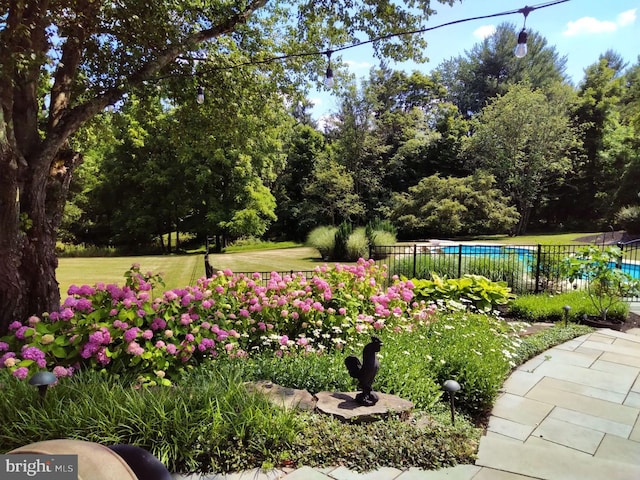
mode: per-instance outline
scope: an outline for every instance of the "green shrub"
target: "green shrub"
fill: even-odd
[[[482,276],[476,275],[466,275],[462,278],[456,279],[444,279],[433,273],[433,280],[422,279],[414,280],[414,293],[417,299],[429,302],[457,302],[470,306],[477,311],[484,312],[490,312],[500,306],[505,305],[514,297],[510,289],[505,282],[493,282]]]
[[[394,246],[397,240],[395,234],[387,231],[380,230],[372,231],[371,244],[374,246]]]
[[[574,322],[579,322],[585,314],[589,316],[595,316],[599,314],[585,290],[576,290],[555,295],[546,293],[537,295],[531,294],[519,296],[509,305],[509,315],[527,322],[555,322],[564,320],[564,306],[570,306],[569,321]],[[607,317],[611,322],[623,322],[629,314],[629,305],[624,302],[618,302],[610,309]]]
[[[2,450],[7,451],[30,442],[59,438],[70,438],[106,444],[122,443],[140,446],[148,450],[173,472],[224,472],[244,469],[248,466],[259,466],[266,460],[271,460],[292,443],[303,426],[294,412],[286,411],[273,406],[263,396],[247,393],[241,379],[231,367],[219,371],[212,364],[211,373],[205,377],[189,377],[188,382],[178,382],[173,389],[146,388],[136,389],[124,379],[87,371],[70,378],[61,379],[57,386],[50,388],[42,405],[36,399],[36,392],[31,386],[12,377],[5,371],[0,371],[0,406],[0,422],[3,426],[1,440]]]
[[[418,254],[415,259],[415,275],[413,275],[413,257],[405,257],[395,265],[394,274],[400,276],[404,276],[422,279],[430,279],[433,272],[441,277],[454,278],[458,278],[458,258],[454,255],[424,254]]]
[[[367,232],[386,232],[392,234],[394,239],[396,238],[397,234],[397,228],[388,220],[374,219],[367,224]],[[396,242],[394,242],[385,245],[391,245]],[[379,245],[383,245],[380,242]]]
[[[572,324],[571,323],[566,326],[562,323],[558,323],[554,327],[542,330],[533,335],[523,338],[516,350],[514,360],[517,364],[521,364],[533,357],[555,346],[579,336],[590,333],[595,330],[590,327],[582,325]]]
[[[501,257],[479,256],[465,257],[462,268],[462,274],[480,275],[494,282],[506,282],[513,290],[518,291],[526,290],[525,279],[522,274],[527,271],[524,262],[511,256]]]
[[[620,225],[620,227],[627,231],[629,233],[636,234],[640,233],[640,206],[634,205],[636,206],[627,206],[622,208],[616,213],[615,218],[616,223]]]
[[[319,226],[310,232],[307,238],[306,244],[317,249],[324,260],[328,260],[334,256],[335,242],[335,237],[337,228],[332,226]]]
[[[388,419],[383,422],[355,423],[345,423],[327,416],[310,415],[304,420],[308,427],[300,433],[288,456],[297,464],[318,467],[332,467],[339,464],[353,470],[361,472],[382,467],[435,469],[462,464],[473,463],[479,442],[481,430],[474,427],[462,417],[457,417],[455,426],[452,426],[446,410],[442,409],[420,423],[420,426],[395,418]]]
[[[438,384],[442,385],[448,379],[456,380],[463,387],[456,395],[456,404],[463,410],[477,419],[482,418],[490,409],[509,371],[516,365],[513,359],[520,341],[513,333],[513,329],[507,323],[485,315],[477,314],[457,313],[443,316],[438,322],[433,322],[428,328],[423,356],[425,369],[436,378]]]
[[[224,360],[233,364],[234,368],[241,372],[242,377],[247,381],[267,380],[282,386],[298,389],[305,389],[314,394],[321,391],[345,391],[351,388],[352,380],[344,365],[344,355],[338,351],[331,355],[311,355],[304,353],[293,353],[289,355],[279,356],[268,354],[257,355],[244,359],[230,359]],[[208,366],[204,366],[199,369],[208,370]]]
[[[91,245],[56,242],[55,250],[58,257],[70,258],[79,257],[113,257],[121,255],[123,253],[114,247],[102,247]]]
[[[640,281],[633,278],[616,266],[622,259],[622,250],[618,247],[607,247],[602,249],[591,245],[578,249],[575,254],[563,259],[562,268],[563,276],[573,283],[577,287],[585,283],[585,289],[592,303],[602,320],[607,321],[609,312],[622,302],[622,297],[634,297],[640,295]]]
[[[367,259],[369,255],[369,243],[365,232],[365,228],[361,227],[354,230],[347,239],[346,248],[346,259],[349,261],[355,261],[360,258]]]
[[[553,246],[541,246],[539,264],[536,260],[529,263],[529,271],[532,276],[535,276],[537,269],[540,283],[543,289],[546,290],[553,288],[555,282],[562,278],[563,268],[563,256],[558,251],[557,247]]]
[[[350,237],[353,231],[353,228],[351,224],[347,222],[342,222],[338,227],[335,235],[335,239],[333,255],[332,260],[337,261],[349,261],[348,248],[347,244]]]

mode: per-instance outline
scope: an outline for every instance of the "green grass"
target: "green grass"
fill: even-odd
[[[135,263],[140,264],[143,272],[151,271],[155,273],[162,273],[165,281],[165,289],[181,288],[194,283],[196,279],[204,275],[204,261],[202,255],[159,256],[102,257],[84,258],[60,258],[56,273],[60,288],[61,296],[64,298],[70,285],[93,285],[99,282],[108,283],[117,283],[122,286],[125,282],[124,273]]]
[[[209,259],[210,264],[216,269],[224,269],[228,268],[235,272],[244,272],[297,271],[313,270],[315,267],[324,263],[321,259],[318,252],[315,248],[307,247],[299,247],[297,248],[291,248],[272,250],[258,250],[216,254],[210,254]]]
[[[515,237],[507,235],[491,235],[475,237],[472,240],[485,241],[490,241],[498,243],[513,245],[564,245],[583,244],[586,242],[577,240],[589,236],[602,235],[602,232],[575,232],[571,233],[554,233],[546,234],[524,235]],[[463,240],[470,241],[469,237]]]
[[[165,289],[181,288],[192,284],[204,274],[204,259],[202,254],[187,255],[107,257],[59,258],[59,266],[56,273],[63,298],[70,285],[93,285],[98,282],[124,284],[124,273],[135,263],[140,264],[143,272],[151,271],[155,273],[161,273],[166,283]],[[279,244],[279,248],[271,250],[258,249],[249,251],[245,250],[219,254],[210,254],[210,263],[217,269],[230,269],[235,272],[294,271],[312,270],[322,262],[316,249],[305,247],[294,248],[292,244],[284,248]]]
[[[597,316],[599,313],[586,292],[582,290],[577,290],[554,295],[550,294],[528,294],[519,297],[512,302],[509,308],[510,314],[521,320],[529,322],[558,322],[564,320],[564,306],[569,306],[569,321],[579,321],[585,314],[589,316]],[[629,303],[620,301],[613,304],[608,313],[607,318],[611,321],[623,322],[629,313]]]
[[[272,250],[296,248],[303,246],[299,243],[293,242],[275,242],[265,241],[263,242],[241,243],[237,243],[233,245],[229,246],[224,249],[226,253],[261,250]]]

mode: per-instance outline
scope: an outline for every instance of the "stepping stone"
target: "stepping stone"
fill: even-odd
[[[372,406],[361,406],[355,399],[357,392],[319,392],[316,396],[317,402],[316,407],[320,412],[331,415],[345,421],[362,422],[366,422],[378,420],[385,418],[392,414],[399,414],[403,418],[408,417],[409,413],[413,408],[414,404],[397,396],[376,392],[379,397],[378,402]]]

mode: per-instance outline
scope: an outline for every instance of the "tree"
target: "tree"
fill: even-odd
[[[567,154],[574,141],[574,134],[570,127],[566,104],[557,98],[538,90],[533,90],[526,84],[511,86],[504,95],[500,95],[477,116],[474,123],[474,133],[466,146],[466,153],[469,157],[471,166],[486,170],[494,175],[505,194],[509,195],[520,216],[519,222],[513,233],[517,235],[525,233],[531,212],[549,186],[560,181],[570,166]]]
[[[571,183],[575,199],[572,217],[590,221],[607,220],[611,221],[613,213],[616,209],[614,203],[615,193],[620,183],[620,178],[629,160],[631,153],[628,148],[633,137],[633,129],[621,123],[619,107],[624,87],[624,79],[622,72],[624,65],[618,55],[611,51],[600,56],[599,61],[587,67],[583,81],[579,84],[575,120],[579,130],[582,147],[580,154],[576,157],[574,166],[575,176]]]
[[[345,167],[329,157],[324,157],[318,161],[310,178],[305,186],[303,191],[306,198],[305,206],[303,210],[308,218],[313,219],[317,225],[327,224],[332,225],[337,225],[343,222],[353,223],[364,218],[365,210],[364,206],[355,192],[355,183],[352,176]]]
[[[447,99],[457,105],[463,115],[471,115],[480,112],[490,99],[506,92],[510,84],[526,81],[534,88],[543,88],[564,79],[566,57],[560,57],[553,46],[548,46],[545,38],[536,32],[528,32],[528,54],[522,58],[515,57],[513,51],[517,41],[518,31],[514,24],[502,23],[491,36],[476,44],[465,55],[445,61],[437,69],[448,92]]]
[[[442,178],[437,174],[423,179],[406,193],[395,195],[392,218],[404,235],[409,237],[435,235],[451,236],[458,235],[472,235],[498,233],[508,231],[518,222],[518,214],[515,207],[509,205],[509,200],[496,187],[495,177],[482,172],[477,172],[472,176],[460,178],[449,177]]]
[[[429,0],[411,2],[412,10],[394,3],[365,0],[355,5],[350,1],[311,0],[271,2],[263,0],[201,2],[192,0],[111,2],[98,0],[81,0],[69,3],[9,0],[0,5],[0,153],[0,306],[0,335],[11,321],[54,309],[59,303],[56,269],[55,240],[73,171],[81,161],[81,155],[69,147],[69,139],[81,126],[109,105],[116,104],[126,92],[140,94],[164,81],[195,96],[196,78],[202,80],[217,68],[228,68],[229,53],[238,52],[246,61],[263,60],[271,55],[302,51],[304,45],[330,45],[334,42],[350,43],[359,35],[377,36],[416,28],[432,13]],[[408,56],[420,57],[425,41],[401,35],[375,46],[379,54],[401,59]],[[321,59],[296,57],[285,63],[262,68],[271,72],[274,84],[290,85],[287,68],[319,72]],[[46,120],[40,113],[46,101],[48,105]],[[195,61],[204,57],[211,63]],[[450,4],[454,0],[439,0]]]
[[[303,241],[310,230],[316,226],[315,220],[305,215],[304,208],[305,203],[304,186],[311,178],[315,167],[321,158],[328,155],[326,143],[323,135],[309,124],[298,124],[291,130],[286,147],[287,157],[285,169],[278,177],[274,185],[274,193],[277,202],[276,213],[278,219],[270,232],[288,238]]]

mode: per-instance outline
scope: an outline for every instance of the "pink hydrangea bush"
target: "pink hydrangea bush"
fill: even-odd
[[[141,383],[168,385],[186,366],[212,360],[220,356],[245,357],[257,352],[272,351],[279,355],[295,352],[323,352],[337,349],[379,330],[397,331],[411,329],[415,324],[431,321],[436,308],[414,299],[412,282],[394,278],[390,286],[384,288],[386,269],[361,259],[355,266],[340,265],[317,267],[313,278],[307,279],[301,274],[281,276],[274,272],[266,286],[261,284],[259,274],[248,275],[236,274],[228,270],[218,272],[211,278],[200,278],[195,286],[167,291],[157,298],[153,298],[153,289],[162,278],[150,273],[142,274],[136,264],[127,272],[125,285],[71,286],[59,311],[28,319],[26,323],[15,322],[10,325],[10,334],[0,340],[0,368],[8,368],[17,378],[24,378],[35,371],[46,368],[58,376],[69,376],[79,368],[107,369],[115,373],[133,371],[140,375]]]

